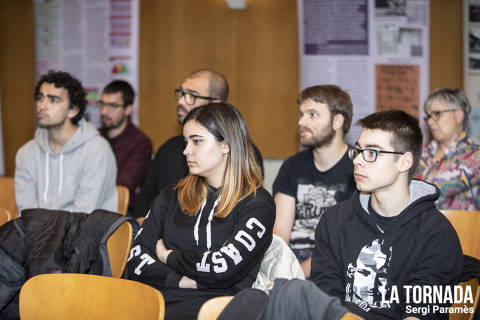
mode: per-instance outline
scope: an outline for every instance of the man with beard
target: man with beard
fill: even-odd
[[[337,86],[333,85],[321,85],[307,88],[301,92],[297,100],[299,107],[299,121],[301,145],[307,149],[288,158],[281,167],[273,185],[273,192],[276,205],[276,219],[274,229],[274,233],[281,237],[290,246],[300,262],[306,277],[310,275],[311,256],[314,245],[314,234],[315,228],[321,216],[325,210],[339,202],[350,198],[355,188],[352,162],[348,157],[348,146],[344,140],[344,136],[349,130],[352,118],[353,108],[349,94]]]
[[[135,96],[135,92],[129,83],[121,80],[115,80],[107,85],[102,92],[101,99],[97,104],[100,110],[102,127],[100,132],[107,140],[112,148],[115,155],[118,171],[117,180],[117,184],[127,187],[130,192],[129,212],[132,210],[136,195],[140,192],[140,189],[146,178],[151,161],[152,149],[152,144],[149,138],[134,125],[131,122],[130,116],[133,111],[133,105]]]
[[[145,183],[141,191],[136,200],[133,216],[141,223],[148,212],[151,203],[163,188],[167,186],[172,187],[181,179],[187,176],[189,171],[183,151],[186,145],[183,134],[168,139],[164,144],[160,146],[154,157]],[[213,102],[226,102],[228,97],[229,89],[228,83],[224,76],[215,70],[207,69],[199,69],[190,74],[174,92],[174,97],[177,102],[177,119],[180,125],[183,125],[183,121],[190,110],[207,104]],[[253,145],[256,154],[256,158],[263,172],[263,164],[262,157],[257,148]]]
[[[15,183],[15,197],[19,212],[27,208],[37,208],[54,209],[89,213],[95,209],[117,210],[118,200],[115,185],[117,170],[113,153],[106,140],[102,138],[96,128],[91,124],[82,119],[86,105],[85,93],[80,82],[68,73],[59,71],[50,71],[39,79],[36,85],[34,96],[36,103],[36,119],[38,127],[35,133],[35,138],[20,148],[16,156]]]

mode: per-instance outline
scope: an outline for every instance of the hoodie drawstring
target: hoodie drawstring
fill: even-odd
[[[207,250],[209,251],[211,247],[211,223],[215,209],[220,198],[219,198],[217,199],[216,199],[213,206],[208,218],[208,222],[206,227],[207,241]]]
[[[206,198],[202,205],[200,211],[198,215],[197,220],[194,227],[194,238],[196,242],[197,247],[198,246],[199,238],[199,233],[198,228],[199,230],[199,224],[203,210],[206,204],[206,200],[207,202]]]
[[[60,165],[59,180],[58,195],[61,195],[63,184],[63,153],[61,153],[60,156]]]
[[[45,170],[45,186],[44,190],[43,199],[45,204],[47,203],[47,199],[49,187],[49,153],[45,151],[45,161],[46,165]],[[61,193],[63,189],[63,161],[64,157],[63,154],[60,154],[59,176],[58,195],[61,195]]]
[[[49,185],[49,156],[48,152],[45,152],[45,156],[46,160],[45,159],[46,164],[45,173],[45,188],[43,198],[45,204],[47,201],[47,197]]]
[[[211,222],[213,218],[213,215],[217,205],[220,198],[216,199],[208,217],[208,222],[206,228],[206,234],[207,250],[210,250],[211,246]],[[195,225],[194,228],[194,239],[195,237],[196,244],[198,247],[199,239],[199,225],[203,210],[206,204],[206,200],[205,200],[202,205]]]

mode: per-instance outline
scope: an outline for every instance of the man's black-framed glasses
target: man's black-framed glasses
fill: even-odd
[[[426,123],[430,118],[436,121],[440,118],[441,114],[447,112],[453,112],[458,110],[460,109],[448,109],[444,110],[434,111],[428,114],[423,118]]]
[[[125,104],[109,103],[105,102],[101,100],[100,99],[97,103],[97,107],[100,109],[106,107],[110,109],[116,109],[125,106]]]
[[[178,102],[184,96],[184,100],[187,105],[194,105],[196,101],[197,97],[198,98],[209,100],[216,100],[216,98],[203,96],[197,95],[190,92],[185,92],[182,88],[178,88],[174,90],[174,97]]]
[[[382,150],[370,149],[360,149],[355,147],[349,146],[348,155],[351,160],[354,160],[359,153],[363,154],[362,155],[363,160],[367,162],[374,162],[377,160],[378,154],[382,153],[391,154],[400,154],[398,155],[404,154],[404,152],[386,151]]]

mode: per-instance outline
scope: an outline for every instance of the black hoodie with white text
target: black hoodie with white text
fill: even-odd
[[[171,298],[177,300],[225,295],[233,295],[244,288],[251,287],[256,278],[262,259],[271,242],[273,226],[275,218],[275,204],[270,194],[264,188],[258,188],[255,195],[251,194],[240,201],[226,218],[220,218],[213,216],[217,201],[217,190],[211,188],[199,213],[191,217],[181,211],[177,196],[177,191],[165,187],[154,201],[140,230],[133,243],[127,267],[128,278],[142,282],[161,290],[167,304]],[[174,250],[168,257],[166,264],[158,260],[155,248],[158,239],[163,239],[166,248]],[[197,289],[179,289],[179,282],[183,275],[197,282]]]

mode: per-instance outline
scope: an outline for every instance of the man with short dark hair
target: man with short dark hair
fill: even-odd
[[[310,264],[314,239],[314,231],[319,219],[325,210],[339,202],[350,198],[355,187],[353,177],[353,166],[347,154],[348,146],[344,140],[344,136],[349,130],[352,118],[353,108],[349,95],[336,85],[321,85],[307,88],[301,92],[297,101],[299,105],[299,122],[301,143],[306,149],[288,158],[283,164],[273,185],[273,192],[276,205],[276,217],[274,233],[282,238],[290,246],[300,262],[306,277],[310,276]]]
[[[68,73],[59,71],[48,71],[36,84],[34,96],[36,103],[36,119],[38,127],[35,133],[35,138],[20,148],[16,156],[15,183],[15,193],[16,201],[19,212],[27,208],[39,208],[54,209],[89,213],[95,209],[117,210],[118,202],[115,182],[117,173],[114,155],[106,140],[102,138],[96,128],[91,124],[82,119],[86,105],[85,93],[80,82]]]
[[[118,170],[117,181],[117,185],[128,187],[130,194],[129,211],[131,211],[135,202],[135,198],[144,182],[146,178],[151,161],[152,149],[152,144],[149,138],[132,123],[130,116],[133,111],[133,105],[135,96],[135,92],[128,82],[121,80],[115,80],[107,85],[103,90],[98,106],[100,110],[102,127],[100,132],[107,140],[112,148],[115,155]]]
[[[450,223],[436,208],[434,204],[439,195],[439,190],[432,184],[412,179],[420,158],[422,146],[422,134],[417,119],[402,111],[385,111],[372,114],[357,122],[363,129],[355,146],[348,151],[354,165],[354,176],[358,190],[352,198],[331,208],[321,217],[315,232],[315,247],[313,252],[311,280],[326,293],[341,298],[349,309],[367,319],[408,319],[449,317],[433,307],[427,295],[421,294],[414,299],[410,286],[421,286],[422,293],[439,289],[445,291],[444,286],[457,284],[463,268],[463,255],[457,235]],[[448,305],[447,296],[441,295],[439,303],[432,303],[442,307]]]
[[[134,210],[134,216],[141,223],[148,211],[152,201],[164,187],[173,185],[181,179],[187,176],[189,171],[183,151],[185,148],[185,143],[183,135],[178,135],[167,140],[157,151],[152,162],[146,181],[140,193],[137,198]],[[183,125],[183,121],[190,110],[207,104],[211,102],[226,102],[228,97],[229,89],[228,83],[224,76],[215,70],[207,69],[199,69],[190,74],[183,82],[181,86],[174,91],[174,97],[177,102],[177,119],[180,125]],[[263,161],[260,153],[254,145],[257,160],[263,172]]]

